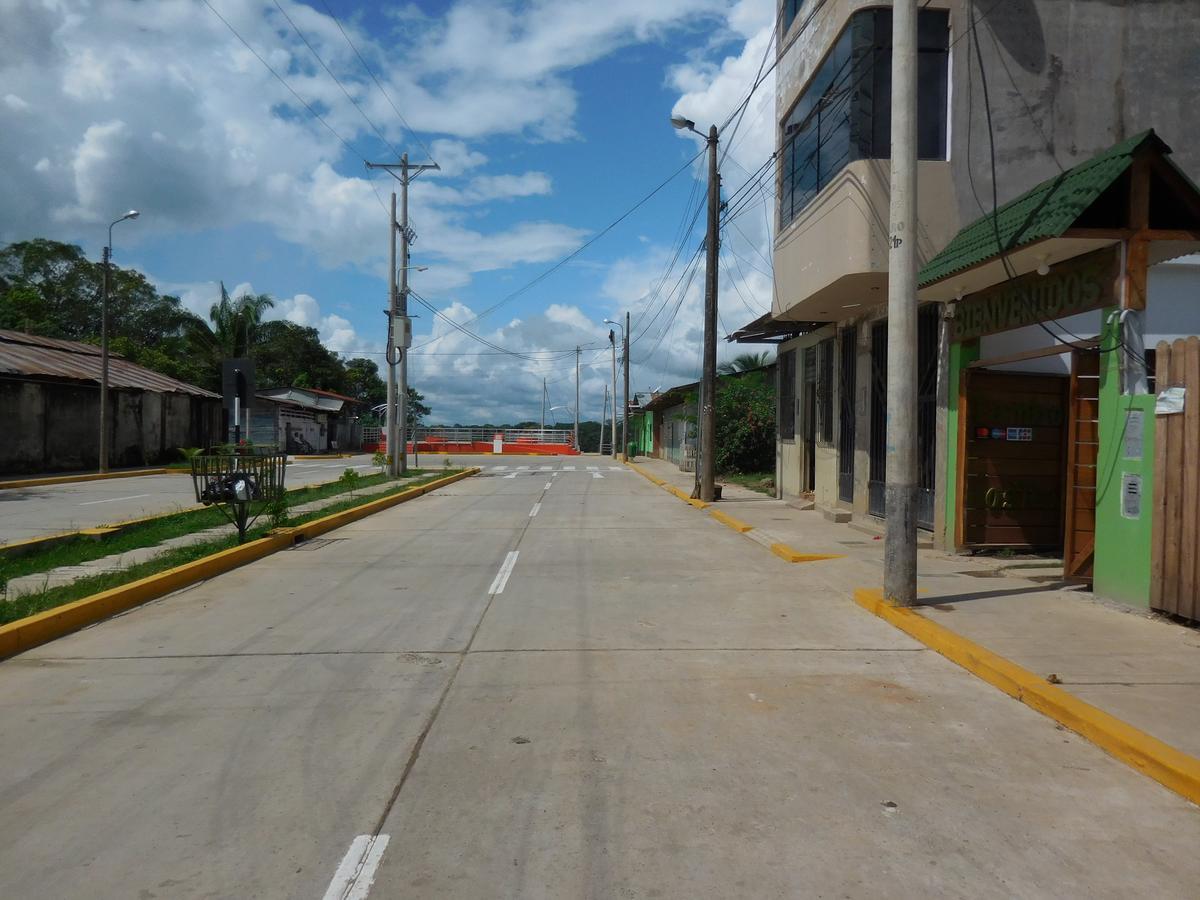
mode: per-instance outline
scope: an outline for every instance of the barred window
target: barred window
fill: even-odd
[[[817,372],[817,437],[819,442],[825,445],[832,445],[834,440],[834,406],[833,402],[834,386],[834,341],[831,337],[818,345]]]
[[[795,386],[796,374],[796,367],[795,350],[790,350],[779,355],[778,375],[779,381],[779,438],[785,440],[794,440],[795,434],[796,402]]]

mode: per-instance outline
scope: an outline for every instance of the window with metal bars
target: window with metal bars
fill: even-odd
[[[817,349],[817,441],[823,445],[832,446],[834,439],[834,339],[830,338],[820,343]]]
[[[796,354],[795,350],[789,350],[779,355],[778,375],[779,379],[779,437],[783,440],[794,440],[795,435],[796,401]]]

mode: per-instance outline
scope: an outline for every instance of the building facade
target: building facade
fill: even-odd
[[[777,41],[775,290],[771,315],[741,330],[739,341],[779,337],[779,424],[777,485],[784,496],[808,494],[829,517],[883,525],[885,481],[891,28],[890,3],[867,0],[783,0]],[[1190,85],[1200,79],[1200,55],[1195,52],[1196,5],[1188,0],[1147,3],[1134,0],[1024,0],[994,4],[933,0],[920,6],[918,25],[918,261],[923,267],[944,250],[964,227],[1043,183],[1050,182],[1150,127],[1170,148],[1173,167],[1200,174],[1200,146],[1191,140]],[[971,286],[942,284],[940,290],[922,291],[918,330],[918,388],[919,526],[936,545],[964,547],[955,504],[954,412],[958,350],[951,336],[953,305]],[[1058,324],[1034,324],[981,337],[991,358],[1039,353],[1049,343],[1101,340],[1110,310],[1094,309]],[[992,271],[1016,264],[1004,278],[1050,268],[1121,240],[1110,235],[1095,241],[1058,235],[1052,246],[1036,244],[1015,259],[992,260]],[[1070,376],[1063,358],[1055,356],[1008,363],[1006,374]],[[1149,288],[1194,276],[1196,267],[1177,263],[1149,268]],[[1182,324],[1167,324],[1162,333],[1195,333]],[[1161,302],[1155,315],[1168,315],[1169,304]]]

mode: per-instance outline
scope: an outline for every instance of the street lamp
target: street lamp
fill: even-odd
[[[676,129],[690,131],[705,139],[708,151],[709,174],[708,217],[706,241],[706,270],[703,345],[703,365],[700,404],[700,437],[699,458],[696,468],[696,486],[693,496],[707,502],[714,501],[715,485],[715,415],[716,347],[720,192],[717,151],[719,134],[716,124],[711,126],[707,136],[696,130],[694,122],[681,116],[672,116],[670,122]]]
[[[101,361],[98,469],[100,473],[107,473],[109,443],[108,436],[108,383],[109,363],[108,340],[108,298],[112,250],[112,228],[121,221],[137,219],[140,215],[138,210],[131,210],[108,225],[108,241],[103,251],[102,305],[101,340]]]
[[[617,426],[615,408],[617,393],[616,344],[615,335],[610,328],[609,339],[612,346],[612,383],[613,413],[611,427],[611,454],[614,461],[617,456]],[[605,318],[603,322],[622,329],[622,344],[624,347],[624,332],[622,326],[618,322]]]

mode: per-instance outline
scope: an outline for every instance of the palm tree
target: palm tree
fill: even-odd
[[[195,353],[207,361],[212,370],[214,381],[218,381],[222,359],[250,356],[257,340],[259,329],[266,311],[274,306],[274,300],[267,294],[244,294],[232,299],[220,281],[220,298],[210,307],[209,316],[210,324],[198,318],[192,321],[189,336]]]
[[[773,361],[773,356],[768,350],[757,353],[747,353],[741,354],[730,361],[720,364],[717,369],[719,375],[728,375],[760,368],[770,365]]]

